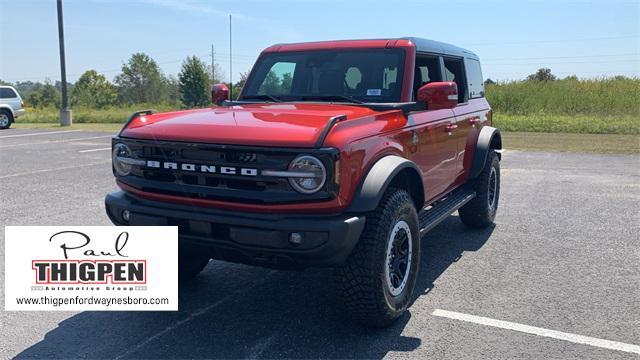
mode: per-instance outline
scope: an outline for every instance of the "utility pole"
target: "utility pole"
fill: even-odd
[[[233,15],[229,14],[229,61],[230,75],[229,73],[230,79],[230,100],[233,101],[233,95],[232,64],[232,16]]]
[[[62,4],[62,0],[57,0],[57,14],[58,24],[59,46],[60,57],[61,75],[62,106],[60,110],[60,126],[70,126],[72,123],[72,115],[71,111],[68,107],[67,83],[66,78],[66,68],[65,57],[64,42],[63,19]]]
[[[211,44],[211,80],[212,86],[216,81],[216,72],[215,53],[213,50],[213,44]]]

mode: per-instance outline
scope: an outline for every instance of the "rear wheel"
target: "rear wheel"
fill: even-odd
[[[365,229],[358,243],[344,266],[335,270],[335,278],[337,286],[342,293],[346,308],[354,320],[367,326],[382,327],[390,325],[405,312],[411,302],[418,274],[420,258],[420,241],[417,214],[411,197],[405,190],[392,188],[387,190],[377,209],[367,216]]]
[[[13,122],[13,118],[12,113],[5,109],[2,110],[0,110],[0,129],[6,129],[10,127],[12,122]]]
[[[494,221],[498,205],[500,189],[500,163],[497,154],[493,150],[489,152],[485,166],[479,176],[471,181],[477,196],[458,210],[461,221],[467,226],[475,228],[485,228],[491,225]]]
[[[210,260],[210,256],[209,253],[200,248],[188,245],[180,245],[178,259],[178,272],[179,282],[186,283],[192,280],[203,270]]]

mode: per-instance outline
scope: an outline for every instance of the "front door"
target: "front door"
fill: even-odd
[[[435,199],[451,186],[455,179],[455,168],[458,145],[453,135],[455,120],[454,112],[450,109],[419,111],[410,114],[408,119],[410,126],[415,125],[413,132],[413,140],[417,145],[417,151],[412,160],[417,164],[421,171],[425,188],[425,199],[427,203]]]
[[[415,124],[414,139],[418,146],[417,152],[414,160],[421,170],[424,180],[426,201],[430,202],[437,198],[454,184],[456,173],[456,162],[458,154],[458,131],[454,112],[450,109],[420,111],[412,113],[409,117],[410,124]],[[418,54],[416,56],[416,66],[414,74],[414,99],[420,87],[431,82],[443,81],[444,67],[439,56],[431,54]]]

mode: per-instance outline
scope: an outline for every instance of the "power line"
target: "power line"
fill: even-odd
[[[58,75],[43,75],[41,76],[23,77],[19,79],[18,78],[8,79],[4,79],[2,80],[13,81],[29,80],[36,79],[43,79],[52,78]],[[104,70],[92,69],[99,73],[102,74],[117,72],[122,71],[122,67],[118,68],[114,68]],[[161,65],[170,64],[181,62],[185,60],[184,58],[182,59],[178,59],[159,62],[156,62],[157,65]],[[84,71],[83,73],[68,74],[70,77],[83,75]],[[195,55],[201,57],[210,56],[208,54]]]
[[[523,41],[506,42],[486,43],[464,43],[463,45],[467,46],[474,45],[499,45],[522,44],[545,43],[577,42],[582,41],[610,40],[618,39],[622,39],[639,38],[638,34],[633,36],[629,36],[607,37],[589,38],[567,39],[545,40]]]
[[[480,59],[484,61],[499,60],[535,60],[542,59],[540,60],[549,59],[565,59],[580,58],[601,57],[605,57],[628,56],[640,56],[640,53],[627,53],[623,54],[607,54],[591,55],[569,56],[545,57],[538,57],[516,58],[486,58]]]
[[[582,71],[576,72],[572,71],[556,72],[551,72],[555,75],[562,75],[585,74],[591,74],[605,76],[605,77],[610,76],[615,76],[621,74],[635,74],[640,76],[640,72],[636,71],[618,71],[612,70],[606,69],[608,70],[596,71]],[[522,75],[522,72],[493,72],[494,74],[501,75]],[[605,75],[604,72],[608,72],[614,75]]]
[[[18,81],[37,80],[58,77],[57,73],[56,75],[49,75],[33,76],[17,78],[6,78],[1,80],[10,81]],[[234,62],[244,64],[253,64],[254,60],[258,56],[241,55],[241,57],[251,57],[251,60],[247,59],[235,59],[239,55],[233,54]],[[104,74],[112,73],[121,71],[123,69],[120,67],[118,68],[114,68],[101,70],[95,69],[94,70],[99,73]],[[160,65],[176,63],[184,61],[184,57],[180,59],[178,59],[156,62],[157,65]],[[194,56],[201,57],[210,57],[212,54],[207,53],[203,54],[197,54]],[[83,73],[75,73],[73,74],[68,74],[69,77],[79,76]],[[223,52],[216,52],[216,54],[221,55],[230,55],[229,53]]]
[[[483,64],[488,65],[509,65],[513,66],[526,65],[545,65],[550,64],[548,65],[565,64],[586,64],[609,63],[632,62],[640,63],[640,58],[635,60],[622,60],[600,61],[586,61],[564,62],[545,62],[513,63],[495,63],[487,62]]]
[[[488,58],[482,60],[504,60],[508,61],[531,60],[562,59],[585,58],[610,57],[623,56],[640,56],[640,53],[624,53],[622,54],[605,54],[589,55],[567,56],[545,57],[502,58]],[[532,43],[555,42],[581,41],[594,40],[637,38],[639,36],[623,36],[621,37],[609,37],[593,38],[571,39],[555,40],[525,41],[516,43]],[[237,63],[252,64],[258,55],[237,54],[233,54],[234,61]],[[57,77],[57,75],[44,75],[38,76],[16,78],[2,79],[6,81],[18,81],[37,80]],[[592,63],[630,62],[637,60],[613,60],[611,61],[602,61],[566,62],[546,63],[549,64],[569,64]],[[490,65],[536,65],[539,63],[499,63],[483,62],[483,64]],[[121,67],[96,71],[103,74],[112,73],[121,71]],[[176,59],[155,63],[159,65],[170,64],[184,61],[184,59]],[[166,53],[187,52],[190,50],[177,50],[173,51],[164,51],[156,54]],[[231,58],[231,52],[215,52],[219,55],[229,55]],[[208,57],[212,54],[205,54],[195,55],[201,57]],[[68,74],[71,77],[79,76],[83,73]],[[508,43],[483,43],[488,45],[495,44],[510,44]],[[236,57],[244,57],[248,60],[240,60]],[[480,45],[479,43],[474,45]]]
[[[180,49],[182,50],[178,50],[156,51],[143,51],[145,50],[135,51],[136,52],[141,52],[156,56],[158,55],[169,54],[181,53],[188,54],[192,53],[195,50],[191,49]],[[258,56],[256,55],[245,54],[239,53],[241,54],[234,53],[234,57],[241,56],[239,57],[254,58]],[[222,55],[228,55],[228,53],[224,52],[216,52],[217,54]]]

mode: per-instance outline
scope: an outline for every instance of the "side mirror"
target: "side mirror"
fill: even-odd
[[[455,107],[458,102],[458,97],[457,84],[454,82],[432,82],[422,86],[418,89],[417,98],[418,102],[427,102],[427,108],[431,110],[444,109],[450,109]]]
[[[229,89],[226,84],[222,83],[218,84],[216,84],[212,86],[211,91],[212,102],[216,105],[220,105],[229,98]]]

